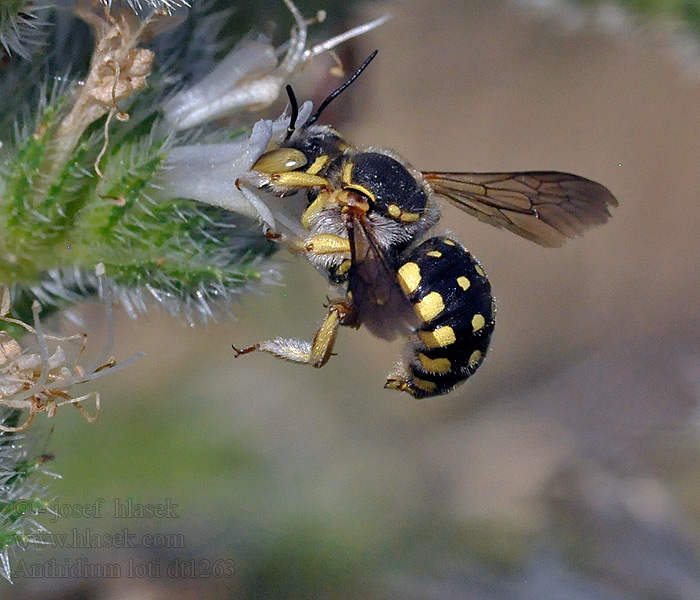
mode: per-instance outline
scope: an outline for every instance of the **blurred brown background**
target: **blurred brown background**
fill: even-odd
[[[418,168],[429,170],[557,170],[573,172],[606,184],[620,200],[611,222],[558,250],[543,249],[446,207],[439,227],[452,231],[483,262],[498,301],[497,325],[488,359],[474,378],[447,397],[421,402],[381,388],[401,349],[360,331],[343,331],[333,360],[319,371],[253,355],[234,360],[230,344],[243,345],[278,335],[311,338],[323,313],[326,285],[311,266],[282,253],[285,285],[245,299],[235,311],[239,320],[193,330],[156,313],[135,323],[120,315],[117,324],[118,357],[145,350],[148,354],[126,373],[103,382],[103,415],[92,427],[64,409],[48,443],[63,479],[52,484],[64,504],[131,498],[136,502],[160,502],[167,497],[180,506],[177,521],[63,519],[50,530],[174,531],[186,534],[186,550],[32,549],[19,556],[27,564],[89,556],[95,563],[185,559],[231,559],[237,568],[233,578],[126,577],[118,580],[18,577],[11,597],[175,597],[281,598],[388,598],[687,599],[700,597],[700,571],[696,563],[700,501],[695,419],[700,382],[699,316],[700,83],[673,57],[676,42],[654,30],[605,28],[591,21],[572,31],[557,17],[508,1],[411,0],[362,8],[353,24],[390,11],[394,20],[359,40],[349,56],[356,64],[377,47],[379,58],[324,116],[357,144],[393,148]],[[99,322],[102,308],[85,309]]]

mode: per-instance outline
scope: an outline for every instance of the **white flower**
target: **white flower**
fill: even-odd
[[[260,110],[269,106],[278,98],[286,82],[314,57],[328,51],[347,40],[365,33],[386,22],[388,15],[350,30],[313,47],[307,48],[307,23],[291,0],[284,0],[296,20],[296,27],[292,30],[284,58],[278,62],[278,51],[262,36],[255,40],[245,40],[237,45],[213,70],[197,83],[177,93],[164,104],[165,117],[174,131],[183,130],[203,124],[217,118],[234,116],[249,111]]]
[[[7,316],[10,310],[10,294],[8,285],[0,285],[0,320],[20,326],[34,336],[38,347],[36,351],[30,351],[4,331],[0,330],[0,409],[18,409],[27,411],[27,416],[20,426],[7,426],[0,422],[0,433],[23,431],[32,421],[37,412],[46,412],[48,417],[53,417],[59,407],[72,403],[90,423],[95,421],[98,415],[92,416],[79,403],[94,399],[97,413],[100,405],[99,392],[91,391],[81,395],[75,395],[70,391],[75,387],[93,380],[109,371],[124,368],[140,357],[141,353],[118,365],[112,357],[107,362],[87,371],[77,362],[85,347],[87,335],[82,334],[66,337],[49,336],[44,332],[39,318],[40,306],[36,300],[32,306],[34,321],[33,327],[19,320]],[[48,340],[68,341],[82,338],[83,345],[72,365],[62,347],[58,344],[51,353]]]
[[[265,108],[275,101],[289,78],[314,57],[328,51],[347,40],[367,32],[385,22],[388,16],[374,20],[307,49],[307,23],[291,0],[284,0],[296,21],[282,60],[278,60],[279,52],[265,38],[249,39],[240,43],[208,74],[196,84],[177,93],[164,104],[165,118],[171,130],[178,131],[202,125],[215,119],[240,115],[245,112]],[[237,187],[236,182],[247,173],[273,140],[282,139],[288,125],[288,118],[284,115],[275,121],[259,120],[248,137],[227,143],[182,145],[171,148],[166,157],[157,186],[159,190],[156,195],[161,199],[186,198],[219,207],[257,219],[274,231],[277,220],[288,220],[276,210],[274,215],[268,204],[246,186]],[[305,122],[313,109],[308,101],[301,108],[297,122]]]
[[[243,186],[239,189],[235,182],[247,172],[264,152],[272,140],[283,137],[288,125],[288,118],[284,115],[275,121],[261,120],[255,124],[250,134],[242,139],[227,143],[185,145],[172,148],[168,153],[161,172],[162,176],[156,185],[160,188],[157,193],[160,198],[188,198],[261,220],[268,226],[274,229],[275,219],[269,208],[252,192]],[[299,112],[299,121],[304,122],[312,112],[311,102],[305,102]]]

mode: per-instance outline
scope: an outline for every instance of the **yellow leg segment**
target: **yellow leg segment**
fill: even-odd
[[[332,354],[339,326],[358,326],[351,304],[345,301],[337,301],[331,303],[328,308],[328,313],[315,335],[313,342],[292,338],[276,338],[264,341],[242,349],[233,348],[237,357],[256,351],[265,352],[282,359],[310,365],[318,369],[327,363]]]
[[[350,243],[348,239],[334,234],[319,234],[310,237],[306,240],[305,247],[306,251],[311,253],[318,254],[351,253]]]
[[[328,180],[320,176],[298,171],[290,172],[278,172],[270,174],[270,179],[272,184],[279,187],[300,188],[328,187]]]
[[[317,369],[325,365],[331,356],[334,346],[340,321],[340,315],[338,310],[332,304],[327,315],[316,334],[312,343],[309,363]]]

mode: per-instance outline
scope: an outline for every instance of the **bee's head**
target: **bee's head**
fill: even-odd
[[[320,172],[330,159],[341,154],[348,145],[331,127],[314,125],[328,105],[350,85],[364,70],[377,54],[376,49],[346,82],[329,95],[297,130],[296,123],[299,113],[299,106],[292,87],[288,84],[286,88],[290,105],[290,120],[285,137],[280,146],[263,154],[253,166],[251,170],[264,174],[276,174],[304,170],[314,174]]]

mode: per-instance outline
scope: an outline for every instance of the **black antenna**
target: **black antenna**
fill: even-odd
[[[303,128],[306,128],[314,124],[319,118],[321,114],[334,99],[339,95],[351,84],[356,80],[378,53],[376,49],[363,63],[355,73],[343,84],[326,98],[320,105],[316,112],[310,116],[308,120],[304,123]]]
[[[291,109],[290,122],[288,126],[287,131],[284,142],[288,141],[291,137],[295,130],[296,121],[298,117],[298,103],[291,85],[286,85],[286,90],[289,100]]]

